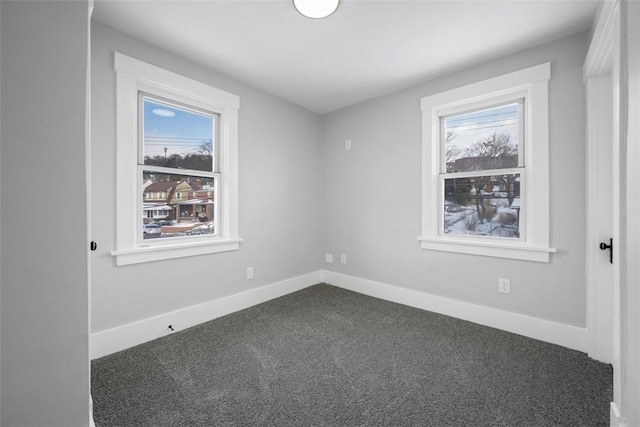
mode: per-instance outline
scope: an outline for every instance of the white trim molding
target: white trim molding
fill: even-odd
[[[588,50],[583,69],[583,81],[595,77],[611,74],[613,71],[613,59],[612,57],[617,37],[616,28],[618,17],[619,2],[617,1],[602,1],[603,6],[597,21],[589,49]]]
[[[93,333],[91,337],[91,359],[99,358],[247,308],[306,288],[323,282],[338,287],[388,301],[449,316],[555,344],[586,353],[588,341],[586,329],[451,299],[330,271],[320,270],[247,291],[109,329]],[[168,325],[172,325],[173,331],[169,330]]]
[[[240,100],[238,96],[181,75],[115,52],[114,57],[114,68],[116,75],[116,225],[116,248],[111,252],[117,266],[220,252],[238,250],[242,240],[239,236],[238,222],[238,113]],[[138,160],[139,92],[147,93],[187,105],[191,105],[219,115],[219,161],[219,177],[216,181],[216,235],[181,237],[140,241],[142,221],[139,215],[142,195]]]
[[[586,353],[588,345],[587,329],[556,322],[451,299],[357,277],[324,270],[323,275],[323,281],[331,285],[381,299],[449,316],[513,333],[555,344]]]
[[[637,161],[627,170],[622,122],[626,116],[624,97],[625,93],[625,81],[621,78],[624,68],[624,52],[623,48],[625,7],[627,2],[617,0],[603,1],[583,68],[583,78],[586,86],[587,104],[587,222],[586,226],[587,318],[590,346],[589,355],[599,360],[610,361],[613,367],[613,401],[611,405],[610,426],[625,427],[630,413],[626,386],[630,377],[626,351],[627,347],[625,332],[625,306],[630,299],[625,294],[623,268],[630,254],[625,244],[628,234],[625,229],[625,181],[627,174],[637,170]],[[597,242],[613,237],[615,253],[612,266],[602,266]],[[603,179],[609,181],[604,189],[590,188],[596,183],[601,186]],[[637,257],[631,257],[633,265],[637,265]],[[608,150],[607,157],[603,156],[603,150]],[[638,361],[636,357],[629,360]]]
[[[549,254],[557,252],[556,248],[542,247],[536,247],[516,242],[512,244],[507,242],[469,241],[454,238],[440,239],[435,238],[419,237],[418,239],[421,243],[421,248],[447,252],[458,253],[462,253],[503,258],[541,262],[549,262]]]
[[[610,405],[610,427],[626,427],[626,425],[622,419],[620,415],[620,412],[615,402],[611,402]]]
[[[549,263],[550,254],[558,251],[549,245],[549,116],[548,83],[551,77],[551,64],[548,62],[443,92],[421,98],[422,122],[422,233],[418,238],[424,249]],[[522,165],[516,169],[520,175],[522,198],[519,217],[522,230],[518,238],[506,238],[445,234],[442,228],[444,205],[444,193],[442,177],[447,175],[444,171],[444,154],[440,142],[443,132],[441,118],[454,113],[493,106],[506,102],[513,102],[523,98],[524,146],[521,159]]]
[[[253,306],[300,290],[322,282],[322,271],[317,271],[236,294],[138,321],[91,334],[91,359],[99,358],[167,335]],[[169,330],[168,325],[172,325],[173,331]]]

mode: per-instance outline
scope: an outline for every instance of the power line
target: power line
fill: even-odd
[[[503,119],[495,120],[480,122],[465,124],[461,124],[453,126],[446,125],[447,128],[454,128],[470,126],[476,126],[488,124],[493,123],[499,123],[509,121],[517,120],[517,118],[505,118]]]
[[[474,113],[468,113],[470,114],[466,114],[457,116],[452,116],[452,118],[445,118],[445,120],[449,121],[453,121],[468,120],[468,117],[474,115]],[[507,112],[489,114],[477,116],[473,117],[476,119],[481,119],[487,117],[497,116],[509,114],[513,114],[515,112],[509,111],[505,111]],[[512,117],[516,119],[516,116]]]
[[[184,137],[152,136],[145,136],[144,139],[147,140],[189,140],[207,142],[212,142],[212,139],[204,138],[192,138]]]
[[[494,128],[512,126],[517,126],[517,122],[516,124],[512,124],[494,125],[482,127],[478,127],[465,129],[457,130],[456,132],[474,131],[475,130],[487,129]],[[465,126],[461,126],[459,127],[463,127]]]

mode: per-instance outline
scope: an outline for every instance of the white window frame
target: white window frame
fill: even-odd
[[[238,119],[239,97],[235,95],[119,53],[115,51],[114,66],[116,74],[116,234],[116,249],[111,252],[118,266],[236,250],[242,241],[238,233]],[[218,232],[214,235],[195,236],[184,239],[176,238],[141,240],[138,235],[141,229],[140,208],[143,200],[141,177],[138,163],[139,153],[138,131],[139,91],[207,110],[218,114],[218,175],[216,179],[216,199],[218,216],[215,220]]]
[[[548,82],[550,78],[550,62],[535,66],[422,98],[421,103],[423,132],[422,143],[422,234],[418,239],[424,249],[549,263],[549,254],[557,251],[549,246],[549,179]],[[522,116],[524,120],[524,145],[522,152],[521,185],[521,237],[517,239],[444,234],[442,228],[444,205],[444,198],[441,172],[447,168],[443,161],[441,135],[441,117],[449,115],[474,110],[524,98]]]

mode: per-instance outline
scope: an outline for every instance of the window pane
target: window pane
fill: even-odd
[[[143,108],[143,156],[145,165],[161,166],[182,169],[213,171],[214,140],[216,115],[193,110],[160,101],[144,96],[142,100]]]
[[[143,171],[142,234],[144,239],[177,237],[216,233],[215,220],[215,178],[181,175],[174,175]]]
[[[443,217],[444,219],[443,234],[462,235],[471,235],[516,238],[520,238],[520,174],[506,174],[502,175],[444,179],[444,192],[445,196]]]
[[[444,137],[446,172],[462,172],[509,168],[514,168],[518,166],[518,152],[520,136],[520,112],[521,104],[517,102],[463,114],[443,118]]]

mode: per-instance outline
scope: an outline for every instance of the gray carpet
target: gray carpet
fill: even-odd
[[[593,361],[583,353],[441,315],[415,309],[321,284],[92,362],[92,393],[97,427],[120,426],[597,426],[608,425],[612,386],[612,366]]]

